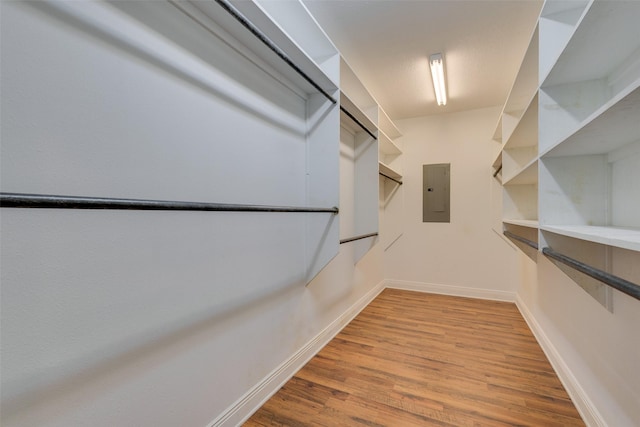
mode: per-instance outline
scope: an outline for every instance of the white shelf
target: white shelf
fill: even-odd
[[[340,57],[340,87],[345,96],[363,112],[374,125],[370,130],[377,129],[378,115],[378,106],[376,101],[363,84],[344,58]]]
[[[515,128],[505,143],[504,149],[523,147],[537,146],[538,109],[538,96],[537,91],[529,100],[525,108],[524,112],[519,119]]]
[[[502,145],[502,115],[501,113],[498,119],[492,139]]]
[[[492,164],[492,166],[495,170],[496,169],[502,165],[502,152],[499,152],[496,157],[496,158]]]
[[[503,223],[520,226],[537,229],[539,226],[539,222],[536,220],[514,219],[503,219]]]
[[[544,4],[543,9],[541,13],[541,18],[546,18],[563,13],[570,11],[577,10],[575,9],[583,10],[585,6],[589,3],[589,0],[547,0]]]
[[[382,108],[378,108],[378,125],[379,129],[383,131],[390,139],[394,139],[398,138],[403,135],[398,129],[393,122]]]
[[[578,239],[636,251],[640,251],[640,229],[636,228],[618,227],[589,226],[559,225],[551,226],[549,225],[542,225],[539,229]]]
[[[390,177],[395,179],[402,180],[402,174],[401,174],[382,162],[379,162],[379,172],[380,172]]]
[[[491,172],[494,179],[498,180],[502,186],[502,180],[504,169],[503,170],[503,165],[502,152],[500,151],[497,156],[492,165],[492,172]]]
[[[609,76],[623,64],[621,68],[626,68],[627,61],[631,58],[635,58],[639,55],[640,39],[640,2],[635,1],[623,2],[594,1],[582,19],[566,47],[544,81],[543,86],[549,86],[600,79]]]
[[[615,150],[639,138],[640,134],[640,79],[626,91],[618,95],[585,120],[578,130],[561,142],[548,149],[543,155],[548,157],[578,155],[604,154]]]
[[[287,2],[285,7],[272,7],[271,2],[234,1],[233,5],[288,56],[294,63],[326,92],[333,94],[339,88],[339,53],[323,31],[301,3],[297,2]],[[179,2],[178,7],[184,10],[195,20],[207,28],[214,29],[209,21],[213,22],[221,27],[241,45],[247,48],[273,69],[284,76],[307,94],[318,93],[317,89],[295,71],[276,54],[215,2]],[[237,46],[235,42],[228,40],[232,45]]]
[[[538,86],[538,53],[539,49],[538,36],[538,26],[536,25],[531,35],[527,50],[524,55],[521,65],[507,99],[503,112],[510,115],[521,116],[516,112],[521,112],[525,110]]]
[[[260,9],[270,17],[296,46],[302,51],[330,77],[334,83],[340,84],[339,63],[339,51],[311,14],[302,1],[276,2],[269,0],[252,0],[260,6]],[[229,0],[239,9],[246,7],[247,0]],[[278,39],[271,39],[278,44]],[[296,59],[292,58],[296,64]]]
[[[402,151],[384,132],[380,131],[378,135],[379,146],[380,152],[386,156],[387,155],[396,156],[402,154]]]
[[[367,128],[371,132],[375,134],[377,128],[371,119],[342,91],[340,93],[340,105],[344,108]],[[341,111],[341,124],[353,133],[366,132],[346,114]]]
[[[528,163],[524,168],[508,178],[504,179],[504,185],[526,185],[537,184],[538,180],[538,160],[539,159],[535,158]]]
[[[553,1],[547,0],[544,4],[539,23],[539,48],[540,52],[539,61],[539,82],[542,83],[549,73],[559,56],[566,46],[575,31],[577,24],[582,18],[589,0],[565,0]]]
[[[538,201],[536,196],[537,188],[535,185],[508,185],[503,187],[502,210],[501,221],[508,220],[521,220],[538,221]]]

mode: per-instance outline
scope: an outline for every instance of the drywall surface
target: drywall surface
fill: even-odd
[[[492,176],[490,166],[498,144],[491,140],[498,111],[497,107],[466,112],[401,120],[396,123],[403,135],[400,139],[403,147],[404,175],[404,232],[401,238],[385,252],[385,277],[389,280],[514,293],[518,282],[515,250],[492,230],[491,182]],[[423,164],[451,163],[451,223],[422,223],[422,178]]]
[[[356,267],[351,247],[347,246],[305,287],[305,230],[309,223],[306,214],[22,209],[1,209],[1,425],[5,426],[203,426],[212,422],[347,311],[382,280],[381,251],[374,247]],[[167,38],[106,3],[2,2],[2,191],[104,197],[284,205],[305,205],[305,133],[305,102],[301,95],[259,71],[253,64],[183,16],[169,3],[157,3],[157,24],[175,37]],[[343,175],[353,177],[352,162],[340,161]],[[345,197],[352,197],[353,178],[345,178]],[[337,125],[334,131],[336,169],[338,164]],[[346,203],[341,215],[353,215]],[[59,8],[79,11],[72,17]]]

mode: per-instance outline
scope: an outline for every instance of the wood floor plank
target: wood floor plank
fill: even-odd
[[[540,347],[514,304],[390,289],[386,289],[350,323],[247,421],[246,426],[496,426],[585,426],[579,415]]]

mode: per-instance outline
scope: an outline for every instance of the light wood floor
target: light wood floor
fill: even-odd
[[[584,424],[552,368],[514,304],[405,291],[386,289],[306,365],[251,417],[246,426],[421,426],[580,426]]]

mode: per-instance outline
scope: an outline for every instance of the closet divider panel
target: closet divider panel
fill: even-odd
[[[307,196],[306,203],[312,206],[328,206],[339,207],[339,145],[340,141],[339,128],[340,113],[338,107],[334,105],[321,94],[310,95],[307,105],[308,122],[306,163],[307,167],[306,184]],[[307,225],[306,242],[306,282],[309,283],[322,269],[326,264],[338,254],[339,246],[339,221],[337,215],[328,215],[306,214]],[[337,90],[333,95],[338,96]]]
[[[355,137],[355,185],[356,189],[355,200],[355,236],[373,235],[369,238],[361,239],[355,242],[354,259],[356,263],[378,242],[379,224],[378,195],[378,141],[374,139],[365,133],[359,132]]]
[[[493,135],[503,143],[501,152],[492,165],[494,175],[503,185],[503,226],[510,238],[535,243],[548,258],[573,258],[562,265],[563,272],[575,267],[582,273],[570,272],[569,276],[611,311],[610,286],[637,298],[639,277],[607,278],[614,271],[633,271],[632,252],[640,250],[640,197],[636,184],[640,167],[638,93],[640,86],[640,2],[612,2],[548,0],[544,5],[531,41],[499,122],[503,129]],[[533,97],[527,108],[520,108],[527,93]],[[589,269],[601,270],[593,274],[603,280],[595,285]],[[629,292],[616,284],[632,282]],[[539,230],[537,242],[531,236],[532,230]]]
[[[345,60],[341,57],[340,66],[341,94],[340,93],[341,125],[350,136],[349,148],[352,152],[351,168],[353,181],[343,183],[343,188],[351,185],[353,193],[352,211],[342,213],[349,216],[348,226],[341,230],[341,244],[353,245],[354,263],[358,262],[378,241],[379,223],[378,200],[378,150],[380,133],[377,126],[378,118],[378,108],[375,100]]]

